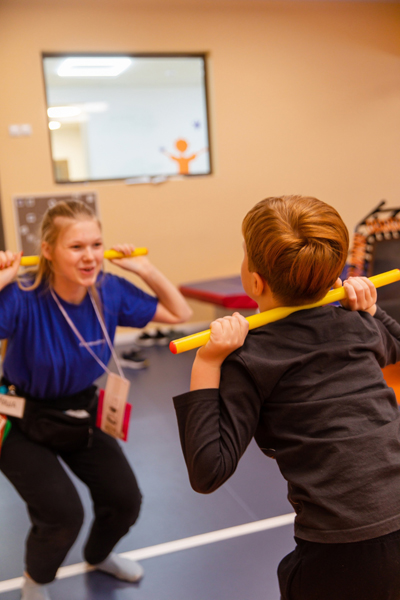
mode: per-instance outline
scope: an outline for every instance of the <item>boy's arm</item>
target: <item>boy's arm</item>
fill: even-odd
[[[193,368],[191,391],[174,398],[181,444],[191,484],[194,490],[200,493],[211,493],[223,484],[234,472],[240,459],[252,438],[258,423],[261,401],[255,384],[240,356],[234,354],[225,361],[223,367],[223,376],[220,383],[221,365],[225,357],[242,344],[247,334],[248,323],[240,314],[215,321],[211,327],[212,333],[208,345],[198,351]]]
[[[389,364],[394,364],[400,361],[400,324],[386,313],[383,309],[378,306],[377,305],[374,317],[375,322],[377,322],[381,333],[381,337],[384,349],[383,358],[379,362],[380,366],[383,367]]]
[[[199,349],[192,367],[190,391],[201,389],[219,388],[220,380],[221,367],[226,357],[238,348],[242,346],[247,335],[249,327],[249,323],[243,316],[238,313],[232,314],[234,315],[221,318],[211,323],[210,330],[210,339],[207,344]]]
[[[375,315],[376,310],[377,292],[375,287],[369,279],[365,277],[350,277],[342,283],[346,291],[346,298],[341,303],[343,307],[349,310],[362,311],[368,312],[371,316]],[[340,287],[341,283],[341,279],[338,279],[334,287]]]
[[[383,367],[388,364],[394,364],[400,360],[400,326],[398,322],[393,319],[383,310],[376,304],[377,296],[377,292],[375,287],[369,279],[365,277],[350,277],[344,284],[347,296],[346,300],[342,301],[342,305],[349,310],[364,311],[369,313],[379,324],[379,328],[383,345],[381,355],[378,359],[380,366]]]

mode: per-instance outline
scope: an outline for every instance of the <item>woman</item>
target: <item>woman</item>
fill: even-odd
[[[74,485],[59,461],[58,455],[89,488],[93,501],[95,518],[84,550],[85,560],[96,568],[128,581],[138,581],[144,573],[141,566],[112,552],[114,546],[136,521],[140,510],[141,495],[134,475],[116,439],[92,425],[96,414],[97,394],[93,383],[103,372],[112,352],[111,342],[117,326],[143,327],[150,321],[172,324],[186,321],[192,313],[178,290],[144,257],[129,257],[134,246],[126,245],[114,247],[127,256],[113,263],[139,276],[156,295],[149,295],[122,278],[101,272],[104,252],[100,223],[87,206],[79,202],[59,202],[45,214],[42,225],[40,262],[36,271],[14,281],[19,267],[21,254],[0,251],[0,337],[9,339],[3,368],[4,382],[27,400],[23,419],[11,418],[12,426],[1,452],[0,468],[26,502],[32,525],[26,544],[26,568],[22,590],[22,600],[49,600],[47,585],[55,578],[57,570],[77,537],[83,521],[82,505]],[[83,440],[76,434],[88,420]],[[64,430],[66,420],[74,421],[73,429]]]

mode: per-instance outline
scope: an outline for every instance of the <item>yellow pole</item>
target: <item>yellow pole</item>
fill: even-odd
[[[21,259],[21,266],[33,266],[39,264],[39,256],[23,256]],[[104,253],[104,259],[112,259],[123,258],[126,256],[121,253],[114,250],[106,250]],[[137,247],[131,255],[132,256],[146,255],[148,253],[148,249],[144,247]]]
[[[345,298],[346,294],[344,286],[329,291],[323,299],[315,303],[307,305],[287,307],[280,307],[256,314],[245,318],[249,323],[249,329],[253,329],[284,318],[294,312],[317,307],[341,300]],[[200,347],[206,344],[210,337],[210,330],[206,330],[176,340],[172,340],[169,347],[172,353],[177,354]],[[395,282],[400,280],[400,269],[395,269],[369,278],[376,288]]]

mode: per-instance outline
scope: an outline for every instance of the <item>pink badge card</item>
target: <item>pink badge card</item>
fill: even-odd
[[[5,435],[6,426],[7,422],[7,418],[3,415],[0,414],[0,451],[1,453],[1,449],[4,435]]]
[[[111,372],[107,379],[106,387],[103,394],[101,393],[99,397],[99,406],[97,424],[101,430],[113,437],[126,441],[127,437],[129,420],[131,405],[127,404],[127,398],[129,393],[130,383],[127,379],[121,377]]]

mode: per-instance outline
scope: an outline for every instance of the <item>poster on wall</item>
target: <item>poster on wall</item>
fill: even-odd
[[[98,210],[97,195],[93,192],[87,192],[83,193],[67,194],[58,195],[50,194],[15,196],[13,199],[18,249],[23,251],[25,257],[39,254],[40,236],[40,228],[42,219],[47,209],[50,208],[60,201],[66,201],[77,200],[83,202],[89,206],[98,217]]]

